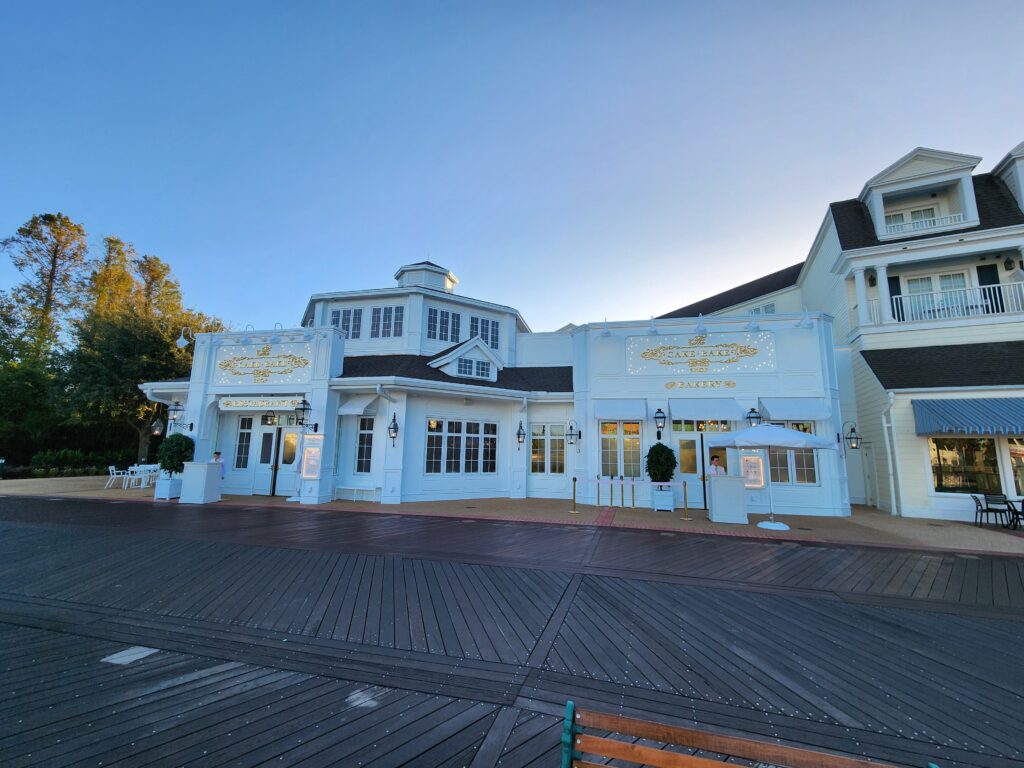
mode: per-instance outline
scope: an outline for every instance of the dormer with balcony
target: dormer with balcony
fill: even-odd
[[[882,242],[928,235],[974,227],[980,223],[972,175],[974,169],[981,161],[980,157],[922,148],[917,148],[869,180],[861,192],[860,199],[868,208],[877,239]]]

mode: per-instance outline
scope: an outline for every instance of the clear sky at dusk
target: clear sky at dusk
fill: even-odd
[[[112,233],[171,263],[188,303],[236,326],[296,325],[311,292],[389,287],[399,265],[429,258],[458,275],[460,293],[517,307],[534,330],[553,330],[568,322],[639,318],[662,313],[805,258],[829,201],[855,197],[868,178],[917,145],[983,156],[984,172],[1024,137],[1024,2],[460,2],[89,2],[45,3],[0,1],[0,104],[0,237],[8,236],[35,213],[60,211],[85,224],[97,253],[103,237]],[[0,288],[11,288],[18,275],[4,255]]]

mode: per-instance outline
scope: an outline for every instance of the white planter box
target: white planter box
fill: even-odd
[[[155,499],[171,499],[180,497],[182,486],[182,479],[179,477],[165,477],[161,476],[156,480],[154,496]]]
[[[662,488],[656,485],[652,487],[651,499],[654,511],[674,511],[674,499],[673,490],[669,485]]]
[[[186,504],[203,504],[221,501],[221,479],[220,474],[223,464],[211,462],[185,462],[183,476],[183,483],[179,502]]]

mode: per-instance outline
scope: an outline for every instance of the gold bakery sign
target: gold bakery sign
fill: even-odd
[[[657,344],[652,345],[652,337],[632,337],[627,342],[627,367],[630,374],[687,373],[692,374],[752,372],[773,370],[775,365],[774,354],[774,340],[772,334],[761,331],[689,336],[670,336],[659,339]]]
[[[256,350],[254,355],[237,355],[221,360],[218,364],[219,369],[230,376],[252,376],[253,383],[267,383],[271,376],[286,377],[300,369],[308,368],[310,364],[310,359],[297,354],[285,352],[277,354],[271,354],[272,348],[269,343]]]

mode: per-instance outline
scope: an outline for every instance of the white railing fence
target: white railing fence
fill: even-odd
[[[963,213],[958,213],[945,216],[933,217],[900,223],[886,224],[886,230],[887,234],[894,234],[906,232],[913,232],[962,223],[964,219]]]
[[[939,319],[951,319],[999,314],[1024,312],[1024,283],[1007,283],[996,285],[958,289],[928,293],[892,296],[892,315],[895,322],[906,322]],[[872,312],[872,322],[878,323]]]

